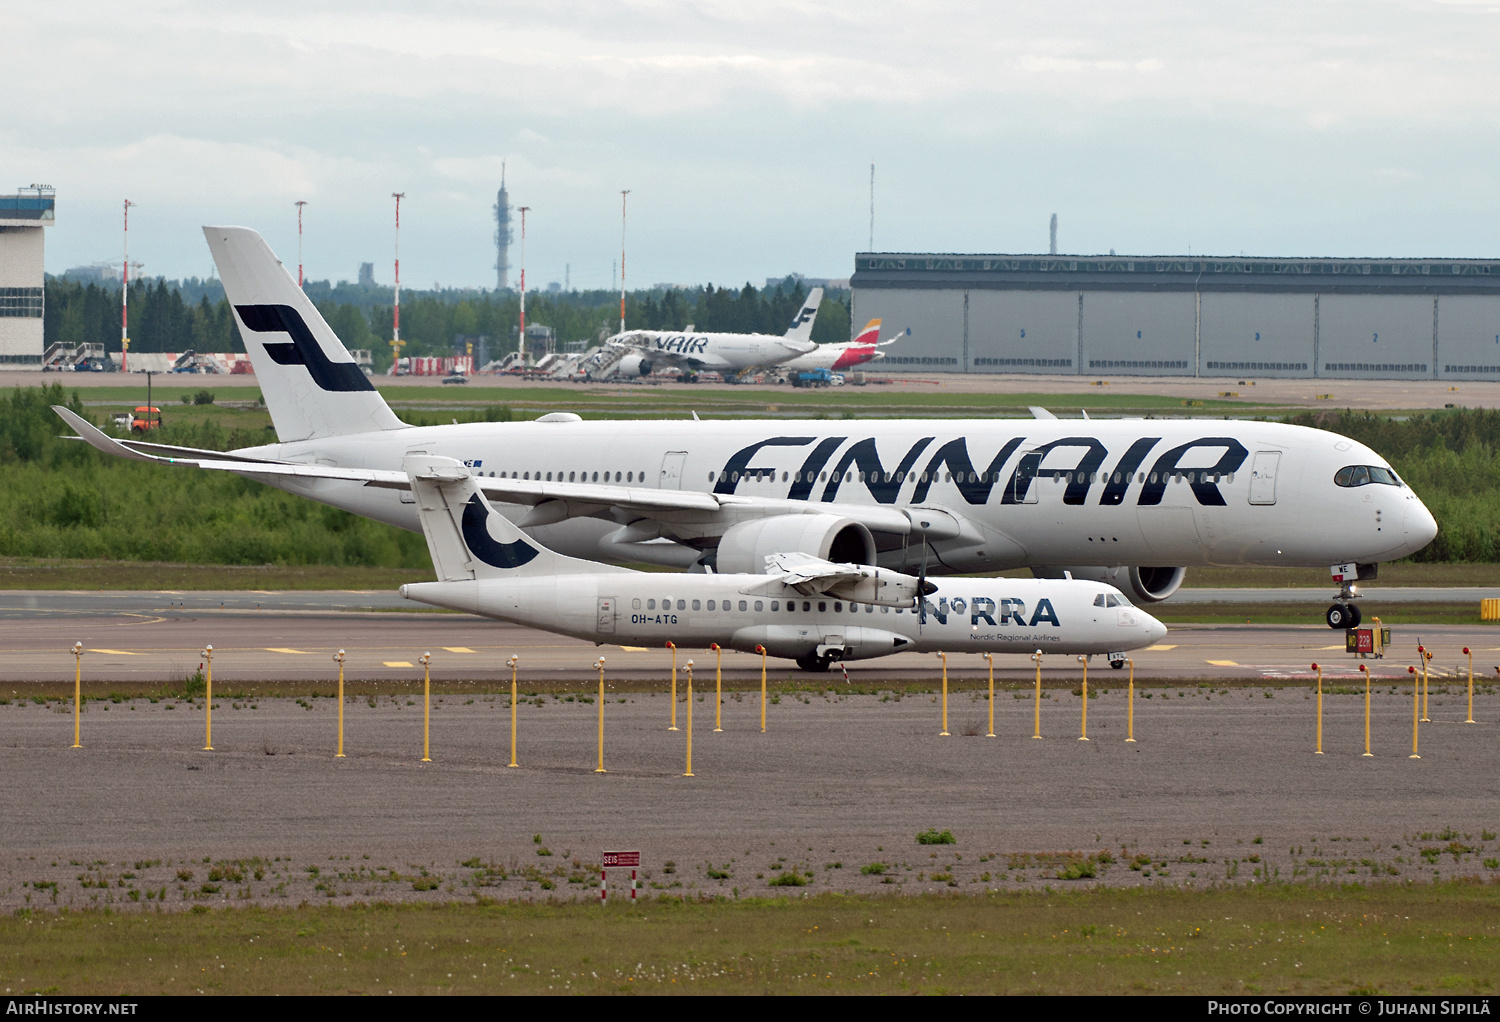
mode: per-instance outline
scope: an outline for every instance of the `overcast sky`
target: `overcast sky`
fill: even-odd
[[[224,222],[259,228],[288,265],[296,263],[295,200],[307,200],[305,260],[310,278],[354,278],[360,261],[374,261],[379,282],[391,281],[393,191],[403,191],[403,284],[494,286],[491,208],[504,160],[513,203],[528,205],[528,285],[562,279],[568,263],[574,287],[608,287],[620,246],[620,189],[630,188],[628,284],[757,281],[790,271],[844,277],[869,241],[869,164],[876,163],[875,248],[906,251],[1045,252],[1049,214],[1059,214],[1061,251],[1273,255],[1496,256],[1500,153],[1500,3],[1308,0],[1230,4],[1077,0],[1071,3],[567,2],[534,3],[239,0],[236,4],[75,0],[56,6],[0,0],[5,36],[0,71],[0,190],[39,181],[58,187],[58,217],[47,238],[47,270],[120,258],[120,201],[133,199],[131,255],[152,275],[207,275],[212,265],[198,225]]]

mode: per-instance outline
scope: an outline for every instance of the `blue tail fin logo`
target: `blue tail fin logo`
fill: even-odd
[[[515,569],[527,564],[537,556],[538,551],[522,539],[507,543],[500,543],[491,536],[487,527],[488,509],[481,496],[476,492],[471,496],[464,509],[461,523],[463,539],[470,551],[484,563],[500,569]]]
[[[289,305],[240,305],[235,307],[242,321],[249,330],[259,333],[282,332],[291,337],[291,342],[262,343],[269,357],[280,366],[304,365],[319,388],[329,392],[373,391],[374,387],[357,364],[351,363],[334,363],[327,356],[298,312]]]

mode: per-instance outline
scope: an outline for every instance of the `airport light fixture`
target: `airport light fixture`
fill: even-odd
[[[128,291],[129,271],[128,242],[128,211],[135,203],[127,199],[123,203],[123,249],[122,284],[122,348],[121,371],[128,372]]]
[[[75,657],[75,697],[74,718],[75,730],[73,748],[80,748],[81,680],[81,657],[84,651],[81,641],[74,643],[70,651]]]
[[[392,374],[395,374],[399,362],[402,343],[400,337],[400,290],[399,261],[400,200],[405,197],[405,193],[392,193],[395,203],[394,297],[393,318],[393,338],[391,344],[393,355]]]
[[[307,203],[304,199],[294,202],[297,208],[298,228],[298,285],[300,289],[304,286],[303,257],[303,208]]]
[[[627,197],[631,190],[620,191],[622,198],[622,246],[620,262],[620,333],[624,333],[626,329],[625,245],[626,237],[626,207]]]
[[[522,206],[518,208],[521,218],[521,250],[519,292],[519,327],[518,350],[521,354],[524,364],[526,348],[526,331],[525,308],[526,287],[525,278],[526,216],[531,207],[527,206]]]

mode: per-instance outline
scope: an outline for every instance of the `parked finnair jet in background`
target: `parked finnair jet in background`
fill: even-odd
[[[710,371],[732,375],[775,364],[815,349],[811,334],[823,293],[821,288],[813,288],[784,335],[695,332],[691,326],[684,331],[633,330],[611,336],[606,343],[609,348],[628,349],[612,371],[627,376],[646,376],[658,368],[675,367],[688,372]]]
[[[818,344],[814,350],[778,364],[775,368],[783,372],[807,371],[822,368],[838,372],[856,369],[860,366],[884,358],[885,354],[880,349],[911,333],[910,328],[882,342],[878,339],[882,320],[873,318],[853,340],[846,342]]]
[[[769,554],[796,551],[827,560],[914,570],[925,560],[932,575],[991,572],[1027,565],[1035,574],[1115,581],[1144,603],[1168,598],[1192,565],[1329,566],[1340,589],[1325,619],[1339,629],[1359,620],[1354,582],[1374,576],[1377,563],[1420,551],[1437,533],[1432,514],[1377,453],[1338,434],[1274,422],[1208,420],[1058,420],[1043,411],[1038,419],[784,421],[586,421],[569,412],[550,413],[533,422],[408,426],[396,416],[258,234],[249,229],[208,227],[206,235],[279,438],[275,444],[223,453],[113,440],[63,408],[58,413],[97,448],[121,456],[232,471],[404,529],[421,528],[403,460],[412,453],[455,458],[470,468],[486,497],[521,528],[556,551],[592,560],[760,573]]]
[[[438,580],[401,586],[405,598],[603,643],[655,646],[671,641],[682,646],[719,646],[793,659],[806,670],[825,670],[833,661],[875,658],[901,652],[1079,653],[1117,655],[1159,641],[1168,630],[1152,616],[1131,606],[1118,589],[1101,583],[1067,579],[949,579],[937,583],[863,564],[836,564],[799,552],[773,553],[757,574],[669,574],[635,571],[557,554],[525,535],[490,506],[470,468],[451,458],[411,455],[403,459]]]

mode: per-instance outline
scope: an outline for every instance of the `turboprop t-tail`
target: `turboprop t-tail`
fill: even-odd
[[[1166,634],[1166,626],[1133,606],[1112,586],[1079,580],[947,578],[936,582],[868,565],[838,564],[795,550],[768,556],[765,574],[662,574],[609,566],[555,553],[526,535],[493,509],[468,468],[454,459],[412,454],[403,461],[439,580],[401,586],[405,598],[589,640],[598,644],[707,646],[713,643],[750,653],[763,645],[770,655],[792,659],[806,670],[825,670],[833,661],[867,659],[908,651],[1116,654],[1154,643]]]

